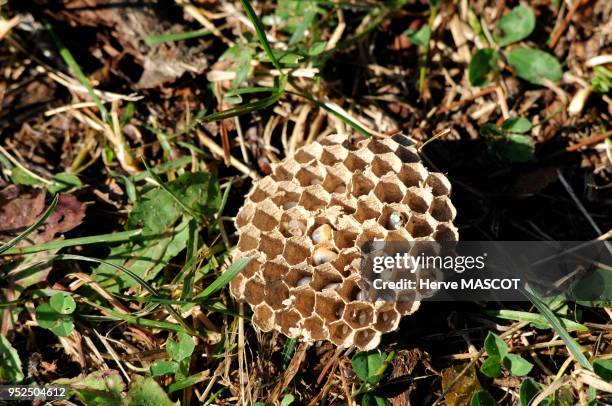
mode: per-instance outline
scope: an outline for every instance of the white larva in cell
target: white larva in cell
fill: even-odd
[[[332,239],[332,227],[327,224],[322,224],[322,225],[316,228],[312,233],[311,238],[314,244],[319,244],[325,241],[328,241]]]
[[[335,252],[327,248],[322,247],[318,247],[313,254],[313,262],[315,266],[317,266],[331,261],[336,259],[337,255]]]
[[[296,285],[297,287],[304,286],[310,283],[312,279],[310,276],[304,276],[297,281]]]

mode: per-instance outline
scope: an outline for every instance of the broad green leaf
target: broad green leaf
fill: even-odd
[[[125,386],[118,371],[112,370],[102,370],[91,373],[84,378],[78,377],[69,379],[65,378],[57,380],[53,383],[59,385],[68,385],[75,384],[69,391],[76,394],[83,404],[90,406],[124,406],[121,394]]]
[[[428,44],[431,37],[431,28],[427,25],[423,25],[419,30],[415,32],[409,29],[406,33],[412,43],[419,46],[423,47]]]
[[[361,406],[387,406],[388,404],[387,400],[381,397],[375,395],[371,393],[365,393],[362,398]]]
[[[22,364],[18,353],[8,340],[4,335],[0,335],[0,381],[6,384],[13,384],[21,382],[24,378],[24,375],[22,371]]]
[[[612,382],[612,360],[608,359],[596,359],[593,363],[594,372],[602,378],[607,382]]]
[[[74,328],[74,324],[71,317],[58,312],[48,303],[41,303],[36,309],[36,319],[39,326],[50,330],[56,334],[56,335],[64,337],[70,335],[70,334]]]
[[[297,66],[300,61],[300,60],[304,58],[300,55],[290,53],[282,56],[278,61],[284,65],[294,66]]]
[[[597,307],[612,306],[612,272],[599,268],[591,270],[586,274],[576,280],[572,286],[570,291],[571,297],[570,299],[584,306]]]
[[[126,399],[126,404],[130,406],[178,406],[180,402],[172,402],[168,395],[153,378],[139,376],[137,375],[132,377],[132,383]]]
[[[66,337],[70,335],[74,328],[74,324],[72,319],[64,318],[59,318],[57,324],[53,327],[49,329],[58,336],[62,337]]]
[[[316,42],[310,47],[308,51],[308,55],[312,56],[316,56],[319,55],[324,52],[326,46],[326,42],[322,41],[318,42]]]
[[[563,72],[561,66],[554,56],[541,50],[523,47],[521,48],[515,48],[507,52],[507,58],[509,63],[514,69],[517,75],[525,80],[537,85],[544,85],[543,77],[553,82],[559,81],[562,77]]]
[[[178,342],[173,340],[169,338],[166,344],[166,350],[170,357],[176,361],[180,361],[191,356],[195,348],[195,345],[192,337],[185,333],[182,332],[178,334]]]
[[[486,376],[491,378],[495,378],[501,375],[501,360],[499,356],[494,355],[488,357],[483,363],[480,369],[481,373],[482,373]]]
[[[470,401],[470,406],[493,406],[497,405],[494,399],[487,391],[483,390],[478,390],[480,391],[475,392],[472,397]]]
[[[375,377],[378,370],[382,365],[386,358],[386,354],[377,350],[373,350],[365,352],[359,352],[353,356],[351,362],[356,375],[364,382],[369,382],[371,378]]]
[[[70,294],[64,292],[60,292],[53,295],[50,299],[49,303],[52,308],[58,313],[66,315],[74,312],[76,308],[76,304],[74,300]]]
[[[502,359],[508,352],[508,347],[502,338],[495,334],[490,331],[484,341],[484,347],[486,351],[489,356],[496,356]]]
[[[288,406],[292,404],[295,400],[295,397],[291,394],[286,394],[282,399],[280,403],[280,406]]]
[[[43,303],[36,307],[36,321],[40,327],[50,329],[56,326],[58,320],[61,316],[58,312],[53,309],[49,303]]]
[[[488,140],[489,145],[500,155],[511,162],[526,162],[532,160],[535,152],[535,144],[532,138],[518,134],[507,134],[506,136],[496,139]]]
[[[496,27],[496,32],[494,32],[494,40],[498,45],[503,46],[519,41],[529,36],[534,30],[536,21],[534,13],[530,7],[522,5],[520,5],[514,8],[500,19]]]
[[[530,378],[526,378],[521,384],[519,394],[520,392],[520,400],[521,406],[529,406],[531,402],[540,391],[540,387],[537,382]]]
[[[499,54],[493,49],[489,48],[485,48],[477,51],[472,58],[469,65],[468,70],[469,81],[472,86],[483,86],[489,83],[493,74],[499,70],[498,64]]]
[[[177,362],[173,361],[163,360],[159,360],[152,364],[150,368],[152,376],[156,377],[171,374],[175,374],[178,370],[179,366]]]
[[[530,372],[534,365],[532,364],[520,356],[515,354],[507,354],[503,359],[503,363],[506,368],[515,376],[522,376],[526,375]]]
[[[10,175],[12,183],[20,185],[35,186],[42,186],[43,182],[33,177],[27,172],[20,167],[16,166],[11,169],[11,175]]]
[[[82,187],[82,183],[76,175],[64,172],[65,173],[60,173],[53,176],[53,184],[49,185],[47,189],[49,193],[53,194],[67,191],[73,189],[78,189]]]
[[[516,133],[525,133],[531,130],[532,126],[530,121],[525,118],[521,117],[511,117],[503,122],[501,128],[506,131]]]

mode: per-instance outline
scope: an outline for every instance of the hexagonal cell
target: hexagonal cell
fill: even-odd
[[[432,217],[427,214],[423,215],[421,214],[415,213],[411,215],[406,227],[407,231],[410,233],[413,238],[424,237],[432,236],[436,222]]]
[[[291,338],[296,338],[300,336],[301,330],[300,326],[302,318],[299,313],[295,310],[289,309],[291,310],[284,310],[277,312],[275,316],[277,325],[282,333]]]
[[[285,276],[289,273],[289,267],[285,264],[283,260],[275,260],[273,261],[266,261],[261,267],[261,274],[264,280],[268,283],[279,280],[283,280]]]
[[[299,288],[303,286],[308,287],[312,280],[312,267],[305,263],[303,263],[296,266],[291,267],[289,271],[283,279],[286,284],[291,288]]]
[[[413,291],[410,295],[400,295],[396,303],[396,310],[403,316],[411,314],[415,312],[420,306],[420,302],[416,300],[416,296]]]
[[[397,147],[397,143],[390,138],[372,138],[366,147],[375,154],[384,154],[389,152],[393,152]]]
[[[330,264],[325,264],[316,266],[313,272],[313,277],[310,285],[314,290],[319,292],[326,290],[337,290],[342,282],[343,278],[340,272]]]
[[[350,303],[346,305],[343,315],[343,318],[353,329],[357,329],[368,326],[372,323],[373,319],[374,312],[371,304],[363,302],[359,303]]]
[[[240,210],[236,217],[235,222],[237,228],[241,228],[245,226],[251,222],[256,210],[256,205],[251,203],[246,203]]]
[[[277,182],[269,177],[265,177],[257,182],[255,187],[247,197],[252,201],[258,203],[273,195],[276,191],[277,187]]]
[[[333,267],[337,270],[344,276],[348,276],[346,268],[356,260],[361,260],[361,254],[356,247],[352,247],[347,249],[343,249],[338,255],[336,259],[332,261]]]
[[[355,151],[359,150],[362,146],[364,141],[365,141],[363,137],[359,135],[355,134],[349,134],[342,143],[343,147],[350,151]]]
[[[300,237],[291,237],[286,240],[284,249],[282,255],[286,262],[290,265],[296,265],[310,258],[310,254],[312,247],[312,245],[309,238],[305,236]]]
[[[246,282],[244,290],[244,299],[250,304],[254,306],[257,305],[263,301],[265,294],[264,295],[265,287],[263,282],[256,277],[254,277]]]
[[[305,189],[300,197],[298,204],[306,209],[306,210],[313,211],[325,208],[328,204],[330,200],[330,195],[325,191],[321,185],[313,185],[305,188]]]
[[[411,240],[411,237],[407,230],[403,228],[391,231],[386,235],[385,242],[390,243],[404,243]],[[396,247],[400,250],[408,244],[386,244],[386,246],[391,247]]]
[[[333,193],[328,206],[330,207],[337,206],[342,208],[345,213],[349,214],[353,214],[356,210],[357,200],[355,197],[345,194]]]
[[[432,188],[432,192],[434,196],[449,195],[451,190],[451,184],[449,180],[444,175],[440,173],[435,173],[433,172],[429,174],[426,180],[426,184]]]
[[[323,179],[325,175],[325,171],[320,167],[315,165],[311,165],[306,167],[303,167],[296,173],[295,178],[302,187],[319,184],[323,184]]]
[[[427,177],[428,172],[421,163],[404,163],[398,175],[400,179],[406,187],[415,186],[420,186],[424,182]]]
[[[254,324],[258,326],[262,331],[266,332],[273,331],[275,323],[274,311],[266,303],[262,303],[259,305],[254,307],[253,312],[252,320]]]
[[[246,278],[250,278],[258,272],[261,268],[264,262],[263,258],[257,256],[258,251],[254,250],[246,253],[245,257],[248,256],[253,256],[253,257],[241,272],[240,274],[246,277]]]
[[[374,156],[372,152],[366,149],[361,149],[361,150],[350,152],[343,162],[346,167],[349,171],[361,171],[365,170],[372,160]]]
[[[374,241],[382,241],[387,234],[386,230],[383,227],[376,223],[376,220],[368,220],[368,222],[364,225],[361,234],[356,238],[355,244],[357,247],[362,248],[364,244],[373,242]]]
[[[402,162],[407,163],[416,163],[421,161],[417,151],[414,147],[409,147],[399,146],[395,152],[395,154]]]
[[[274,167],[273,172],[271,178],[276,181],[291,181],[294,177],[294,175],[298,172],[301,167],[301,165],[293,160],[285,160],[281,163]]]
[[[341,164],[337,164],[332,168],[328,168],[327,173],[324,179],[322,184],[325,190],[331,193],[345,193],[351,177],[351,173]]]
[[[415,141],[403,134],[399,133],[392,136],[392,140],[401,145],[401,146],[408,147],[415,145]]]
[[[379,181],[374,190],[374,194],[381,202],[386,203],[399,203],[404,197],[406,192],[406,188],[400,180],[393,174],[389,174],[382,177]]]
[[[355,241],[358,235],[358,229],[340,229],[336,230],[333,236],[335,246],[339,249],[349,248],[355,246]]]
[[[354,345],[363,350],[367,350],[375,348],[380,340],[380,333],[375,332],[377,331],[368,328],[356,331],[353,339]]]
[[[247,251],[252,250],[257,248],[259,242],[260,232],[257,228],[249,224],[244,227],[241,231],[237,246],[241,251]]]
[[[379,224],[387,230],[396,230],[403,229],[407,226],[409,215],[407,211],[405,206],[400,204],[389,204],[384,206],[377,220],[378,224]]]
[[[284,248],[284,236],[277,230],[273,230],[273,231],[261,234],[259,243],[258,247],[259,251],[264,253],[269,261],[282,253]]]
[[[303,327],[306,331],[310,339],[317,341],[327,338],[328,332],[324,322],[321,318],[316,315],[314,315],[304,320]]]
[[[320,214],[322,215],[315,216],[314,220],[308,229],[307,234],[311,239],[314,245],[333,242],[333,235],[335,231],[333,227],[330,225],[329,220],[331,216],[327,215],[327,210],[324,212]]]
[[[230,290],[233,296],[237,298],[239,298],[243,297],[244,287],[246,283],[247,278],[243,276],[243,275],[239,273],[230,281]]]
[[[398,173],[401,169],[402,165],[402,161],[392,152],[388,152],[383,154],[377,155],[373,158],[372,163],[372,171],[376,176],[381,177],[386,174],[390,172],[394,173]]]
[[[342,315],[345,306],[342,300],[334,295],[318,292],[315,295],[315,313],[324,319],[328,323],[338,320],[342,317]]]
[[[349,152],[349,151],[341,145],[333,145],[325,148],[322,152],[320,160],[322,164],[330,166],[341,162],[345,160]]]
[[[376,310],[376,317],[374,325],[375,329],[380,332],[385,333],[393,331],[398,328],[400,316],[392,304],[388,304],[379,309]]]
[[[453,224],[449,222],[441,223],[437,226],[435,233],[433,235],[434,240],[438,242],[449,242],[458,241],[459,237],[457,228]]]
[[[348,136],[346,134],[340,133],[335,133],[329,135],[325,137],[319,141],[321,145],[328,146],[332,146],[337,144],[341,144],[345,141],[346,141]]]
[[[382,203],[374,196],[370,195],[358,198],[357,202],[357,206],[355,214],[355,218],[360,222],[363,222],[369,219],[377,219],[381,213],[382,209]]]
[[[315,301],[315,294],[312,289],[300,288],[302,289],[297,289],[292,293],[295,298],[294,305],[296,310],[304,317],[309,317],[312,313],[314,309]]]
[[[348,185],[348,190],[351,195],[357,198],[361,196],[366,195],[375,187],[376,178],[366,173],[360,172],[355,172],[352,176],[350,181]]]
[[[265,287],[265,295],[264,300],[269,306],[275,310],[281,309],[285,307],[283,301],[289,298],[289,290],[282,280],[276,280],[278,281],[268,282]]]
[[[313,160],[317,160],[320,158],[323,148],[318,142],[314,142],[298,149],[294,155],[295,160],[300,163],[307,163]]]
[[[277,207],[271,200],[267,199],[258,204],[254,215],[252,220],[252,224],[260,230],[263,231],[270,231],[278,226],[281,215],[281,211]]]
[[[338,321],[333,323],[330,323],[328,327],[329,331],[329,337],[331,341],[335,344],[339,346],[343,346],[347,342],[349,337],[353,331],[348,324],[342,321]]]
[[[437,220],[443,222],[448,221],[452,221],[456,215],[456,210],[450,200],[447,196],[437,196],[434,200],[430,210],[431,215]]]
[[[295,236],[304,236],[306,233],[307,214],[302,208],[298,207],[293,207],[284,212],[281,216],[279,229],[281,234],[287,238]]]
[[[298,203],[301,191],[300,187],[294,183],[289,181],[284,181],[279,183],[277,191],[271,199],[277,206],[285,210],[295,207],[299,204]]]
[[[407,191],[401,203],[407,204],[413,211],[420,213],[426,213],[429,209],[433,201],[433,196],[429,189],[412,186]]]

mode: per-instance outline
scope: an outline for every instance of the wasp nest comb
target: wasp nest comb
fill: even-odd
[[[424,167],[411,139],[401,135],[385,138],[355,139],[337,133],[298,149],[294,155],[283,160],[273,168],[273,173],[257,182],[236,217],[239,238],[235,258],[254,256],[246,268],[230,283],[231,292],[239,300],[249,303],[253,310],[253,323],[263,331],[278,330],[287,336],[305,341],[329,340],[339,346],[355,345],[363,350],[378,346],[381,334],[397,329],[401,316],[413,313],[419,306],[419,299],[372,300],[363,289],[364,283],[361,273],[361,247],[368,241],[409,241],[418,240],[457,241],[457,230],[452,223],[456,211],[449,199],[450,183],[443,174],[430,172]]]

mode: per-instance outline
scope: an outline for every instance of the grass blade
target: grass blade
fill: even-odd
[[[44,28],[48,31],[60,54],[64,61],[74,73],[81,84],[86,88],[88,93],[98,108],[102,117],[102,120],[112,127],[112,123],[108,111],[94,90],[92,86],[73,56],[54,31],[52,26],[46,19],[43,23]]]
[[[52,241],[21,248],[12,248],[1,254],[4,255],[21,255],[50,250],[54,250],[68,247],[104,243],[108,243],[123,242],[128,240],[133,237],[141,234],[141,229],[133,230],[114,233],[69,239]]]
[[[522,293],[529,299],[544,317],[555,331],[565,343],[568,349],[581,366],[583,368],[592,372],[593,368],[579,346],[570,335],[559,319],[548,307],[544,302],[528,290],[522,288]]]
[[[248,0],[240,0],[241,3],[246,12],[248,17],[253,24],[254,25],[257,37],[265,52],[270,59],[275,68],[281,71],[281,66],[273,52],[266,35],[263,27],[253,8]]]
[[[196,30],[194,31],[190,31],[174,33],[157,35],[153,35],[144,37],[143,40],[147,45],[156,45],[169,42],[173,42],[196,38],[207,35],[213,32],[209,30]]]
[[[13,247],[18,243],[25,238],[42,224],[52,213],[54,211],[59,199],[59,195],[55,195],[51,203],[47,209],[37,221],[36,221],[20,234],[0,247],[0,254],[8,255],[6,252]]]
[[[197,295],[194,299],[205,299],[228,284],[232,279],[246,267],[253,257],[245,257],[237,260],[221,275],[210,284],[201,293]]]

